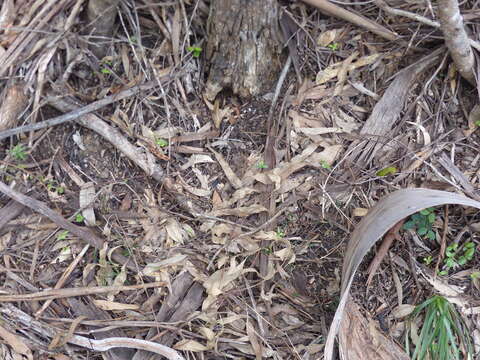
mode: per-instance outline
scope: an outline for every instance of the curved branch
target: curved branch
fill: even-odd
[[[442,32],[443,32],[445,41],[454,62],[460,74],[472,84],[476,83],[473,71],[474,65],[474,58],[469,39],[463,24],[463,19],[461,15],[457,0],[438,0],[438,13]]]

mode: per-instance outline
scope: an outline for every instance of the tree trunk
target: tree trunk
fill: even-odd
[[[245,97],[255,96],[270,90],[274,84],[281,69],[280,54],[281,50],[280,35],[278,28],[279,5],[276,0],[212,0],[207,27],[208,39],[206,50],[206,56],[210,66],[206,89],[206,97],[212,101],[221,90],[231,88],[233,93]]]

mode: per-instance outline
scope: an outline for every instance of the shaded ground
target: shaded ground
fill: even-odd
[[[81,10],[66,30],[67,19],[75,3],[61,0],[56,11],[44,3],[38,6],[56,14],[53,22],[41,27],[18,11],[9,14],[2,27],[30,24],[32,29],[42,30],[50,47],[34,47],[40,36],[22,40],[27,48],[12,62],[12,48],[23,31],[0,30],[0,63],[8,64],[0,83],[4,99],[14,83],[21,84],[29,99],[23,122],[40,121],[59,115],[50,98],[75,98],[84,105],[157,78],[162,84],[108,105],[96,112],[98,118],[116,129],[152,163],[165,171],[160,182],[126,156],[122,148],[75,121],[3,140],[0,149],[1,181],[19,192],[39,200],[78,227],[66,229],[31,206],[13,217],[9,195],[1,194],[0,239],[2,295],[20,295],[14,302],[0,296],[2,318],[6,332],[18,336],[17,342],[1,334],[0,354],[7,360],[21,353],[40,359],[90,358],[131,359],[135,352],[99,352],[86,349],[75,336],[98,340],[115,337],[152,340],[179,351],[186,358],[232,358],[319,359],[338,300],[344,250],[353,227],[380,198],[401,187],[423,187],[469,193],[466,185],[439,161],[443,155],[460,170],[476,195],[480,176],[478,119],[475,115],[476,91],[457,77],[447,58],[441,55],[407,84],[406,100],[393,121],[382,133],[363,132],[375,106],[400,70],[422,59],[442,44],[440,32],[408,19],[388,16],[372,4],[354,5],[356,11],[400,34],[409,44],[388,42],[345,22],[324,15],[301,3],[285,4],[285,12],[297,24],[295,57],[303,80],[300,84],[292,66],[273,111],[272,127],[266,126],[273,92],[260,99],[241,100],[226,92],[213,104],[203,99],[205,59],[186,50],[204,39],[208,4],[203,1],[174,2],[148,7],[149,2],[125,3],[120,8],[119,26],[102,62],[95,63],[86,49],[85,24]],[[427,241],[405,230],[401,242],[396,242],[367,293],[364,285],[372,255],[364,261],[352,295],[370,317],[378,320],[382,330],[400,342],[399,319],[391,315],[400,297],[404,304],[417,304],[431,294],[432,288],[412,271],[412,261],[433,269],[439,255],[439,241]],[[443,208],[437,209],[434,230],[438,240],[445,236],[447,243],[473,241],[477,246],[480,217],[474,210],[450,207],[447,217]],[[464,288],[467,299],[478,298],[478,253],[465,265],[449,270],[448,281]],[[27,295],[55,287],[64,290],[52,295],[49,305],[39,296],[27,301]],[[105,243],[85,248],[89,235],[80,236],[72,230],[88,229]],[[139,286],[91,295],[90,289],[114,285]],[[409,11],[425,15],[423,5],[391,2]],[[470,21],[477,21],[478,4],[466,2]],[[27,331],[28,317],[39,321]],[[122,265],[114,253],[130,260]],[[162,23],[170,37],[157,29]],[[154,287],[144,286],[155,281],[164,282]],[[386,174],[378,173],[384,168],[395,168]],[[275,140],[269,149],[267,135]],[[72,288],[84,292],[74,297]],[[171,35],[178,28],[179,38]]]

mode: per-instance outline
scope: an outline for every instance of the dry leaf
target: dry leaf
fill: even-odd
[[[94,299],[93,301],[95,305],[99,308],[103,310],[110,311],[134,310],[137,310],[141,307],[137,304],[127,304],[110,301],[102,300],[96,300]]]
[[[316,84],[320,85],[338,76],[342,66],[343,62],[344,61],[329,65],[327,68],[317,74],[316,79]],[[352,63],[347,67],[347,71],[350,72],[358,68],[368,65],[372,64],[380,57],[380,53],[367,56],[363,57]]]
[[[187,339],[177,342],[173,347],[174,349],[184,351],[201,352],[209,350],[209,348],[196,341]]]
[[[84,218],[85,224],[88,226],[96,226],[96,219],[93,207],[96,195],[95,190],[95,186],[93,182],[88,182],[81,186],[79,197],[79,204],[82,209],[82,214]]]
[[[0,336],[7,344],[11,346],[14,351],[19,354],[26,356],[29,360],[33,360],[33,356],[31,351],[22,341],[22,337],[16,334],[14,334],[5,329],[4,327],[0,326]]]
[[[333,42],[337,42],[344,29],[345,28],[337,28],[339,29],[334,29],[322,32],[317,39],[317,45],[323,47],[325,47]]]

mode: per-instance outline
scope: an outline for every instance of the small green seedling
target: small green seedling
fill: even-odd
[[[424,257],[423,260],[424,264],[427,266],[429,266],[433,261],[433,257],[431,256],[426,256],[428,257]]]
[[[321,160],[320,163],[321,167],[325,169],[330,170],[331,168],[330,164],[326,161],[325,160]]]
[[[276,234],[277,237],[280,238],[284,238],[286,234],[285,233],[283,229],[279,227],[277,227]]]
[[[168,141],[162,138],[156,140],[156,145],[162,148],[168,146]]]
[[[66,230],[59,232],[57,235],[57,240],[61,241],[66,239],[69,233],[69,231],[67,230]]]
[[[188,51],[192,53],[193,57],[198,58],[200,57],[202,50],[202,48],[200,47],[195,46],[191,46],[187,48]]]
[[[265,162],[264,160],[261,160],[257,163],[256,167],[259,169],[267,169],[268,167],[268,166]]]
[[[436,237],[435,233],[432,228],[432,226],[435,221],[436,216],[433,208],[427,208],[417,213],[413,214],[407,222],[403,226],[403,230],[415,229],[418,235],[425,237],[433,241]]]
[[[22,144],[16,144],[10,151],[9,149],[9,154],[14,158],[17,160],[22,161],[26,159],[27,157],[26,149],[24,148]]]
[[[101,68],[101,70],[100,70],[102,74],[111,74],[111,71],[109,69],[105,68]]]
[[[75,220],[73,220],[77,223],[81,223],[85,220],[84,216],[80,213],[79,213],[75,215]]]
[[[378,176],[383,177],[397,173],[397,168],[392,166],[388,166],[390,167],[387,167],[378,171],[376,174]]]
[[[474,280],[480,279],[480,273],[479,271],[475,271],[477,272],[474,272],[471,274],[470,275],[471,280],[476,281]]]
[[[429,359],[442,360],[450,360],[473,359],[473,344],[471,332],[461,316],[455,308],[455,306],[442,296],[433,296],[433,297],[416,306],[410,318],[409,327],[412,330],[406,332],[405,341],[405,347],[408,354],[412,360],[425,360]],[[416,331],[413,325],[423,313],[424,315],[423,322],[420,333],[410,337],[416,339],[414,352],[410,355],[411,347],[409,333]]]
[[[447,275],[450,270],[464,265],[468,262],[472,260],[475,253],[476,248],[474,242],[466,242],[463,246],[459,247],[458,243],[454,243],[450,245],[446,248],[445,254],[444,265],[442,269],[439,273],[439,275]]]
[[[333,51],[334,51],[338,50],[340,46],[339,43],[330,43],[332,44],[328,44],[327,47],[328,48]]]
[[[473,123],[477,126],[480,127],[480,120],[477,120]]]

